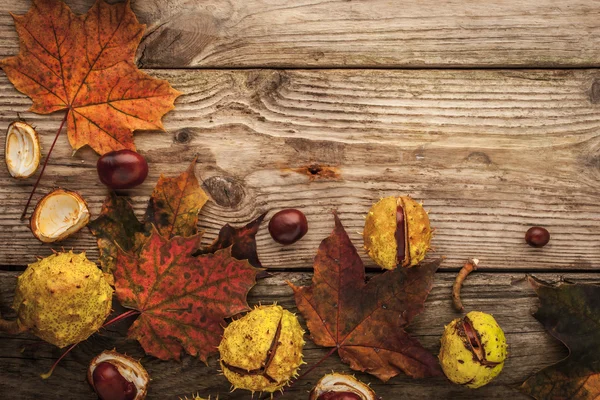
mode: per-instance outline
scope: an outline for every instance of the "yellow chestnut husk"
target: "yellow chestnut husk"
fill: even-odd
[[[42,242],[47,243],[59,241],[64,239],[86,226],[90,219],[90,213],[86,202],[77,192],[59,188],[54,190],[46,195],[38,202],[30,220],[30,228],[35,237]]]
[[[42,339],[61,348],[83,341],[99,329],[111,310],[113,290],[96,264],[86,258],[85,253],[77,254],[70,252],[53,254],[32,264],[18,277],[13,306],[17,313],[17,319],[13,321],[0,320],[0,329],[14,333],[29,330]]]
[[[456,319],[446,326],[443,334],[439,356],[440,363],[447,378],[454,383],[466,386],[470,388],[478,388],[487,384],[501,373],[507,354],[507,345],[504,333],[492,315],[477,311],[471,311],[465,317]]]
[[[39,166],[41,158],[41,147],[39,141],[38,135],[34,128],[25,122],[17,121],[10,124],[7,131],[5,150],[5,161],[9,172],[11,176],[17,179],[25,179],[35,174]]]
[[[244,389],[254,392],[273,392],[282,389],[297,373],[298,368],[303,364],[302,353],[304,342],[303,337],[304,333],[295,315],[277,305],[257,307],[240,319],[232,322],[225,330],[219,347],[221,368],[225,376],[235,389]]]
[[[422,205],[408,196],[387,197],[374,204],[367,215],[363,232],[364,246],[367,253],[376,264],[385,269],[394,269],[399,265],[403,267],[414,267],[422,261],[430,247],[433,232],[430,226],[428,214],[424,209]]]
[[[309,395],[309,400],[318,400],[336,398],[336,394],[340,396],[346,395],[347,397],[352,396],[352,398],[358,397],[361,400],[377,400],[379,399],[371,388],[367,385],[358,380],[352,375],[336,373],[332,373],[324,376],[319,380]]]

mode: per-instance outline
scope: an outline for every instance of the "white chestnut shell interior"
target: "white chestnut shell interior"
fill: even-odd
[[[362,400],[377,400],[375,393],[369,386],[359,381],[351,375],[335,373],[331,373],[322,377],[311,392],[310,395],[310,400],[317,400],[320,395],[329,392],[348,392],[353,393],[361,397]]]
[[[36,238],[45,243],[55,242],[64,239],[87,225],[90,219],[90,213],[86,203],[82,197],[75,192],[63,189],[55,189],[39,201],[32,215],[30,225],[32,231]]]
[[[23,122],[18,121],[10,124],[7,131],[5,150],[5,161],[10,175],[18,179],[24,179],[33,175],[37,170],[39,166],[41,157],[41,149],[37,133],[31,126]]]
[[[148,374],[144,367],[137,361],[130,357],[112,350],[110,351],[104,351],[91,361],[88,370],[88,381],[93,386],[93,373],[97,365],[103,362],[108,362],[112,364],[116,367],[123,378],[129,382],[133,382],[137,389],[135,400],[142,400],[146,398],[147,393],[147,389],[150,379]]]

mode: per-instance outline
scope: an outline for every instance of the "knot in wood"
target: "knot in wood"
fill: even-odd
[[[213,200],[219,205],[224,207],[233,208],[239,205],[243,200],[245,193],[243,186],[238,180],[230,177],[214,176],[204,181],[204,185],[206,189],[210,194]]]
[[[192,135],[187,129],[183,129],[176,132],[175,131],[174,137],[174,141],[177,143],[186,144],[184,143],[189,143],[192,139]]]

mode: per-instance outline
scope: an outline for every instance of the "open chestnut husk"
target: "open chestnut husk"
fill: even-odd
[[[49,193],[38,202],[30,220],[30,228],[35,237],[42,242],[47,243],[59,241],[64,239],[86,226],[90,218],[90,213],[86,201],[76,192],[69,190],[58,188]]]
[[[334,373],[323,376],[318,382],[315,387],[310,393],[309,400],[379,400],[374,391],[367,385],[359,381],[351,375]]]
[[[121,354],[115,351],[104,351],[92,360],[89,365],[87,377],[88,381],[97,394],[100,400],[142,400],[146,398],[148,385],[150,379],[148,373],[140,363],[131,357]]]
[[[382,199],[373,205],[366,217],[364,231],[364,248],[373,261],[384,269],[394,269],[398,266],[407,268],[416,266],[424,259],[429,249],[433,233],[427,212],[422,205],[408,196],[390,196]]]
[[[37,170],[39,166],[41,158],[41,147],[39,142],[38,135],[33,127],[26,123],[21,121],[16,121],[9,125],[7,132],[5,147],[5,162],[10,175],[17,179],[25,179],[33,175]]]

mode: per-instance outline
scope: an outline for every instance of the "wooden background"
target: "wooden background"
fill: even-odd
[[[457,316],[450,306],[450,289],[456,271],[470,256],[481,259],[480,270],[469,277],[463,292],[465,307],[493,313],[509,337],[509,358],[498,380],[474,392],[441,379],[413,380],[400,376],[384,385],[366,374],[356,374],[385,399],[427,399],[528,398],[514,389],[532,373],[567,356],[567,349],[550,337],[530,314],[537,304],[534,293],[522,280],[528,272],[548,281],[600,282],[600,191],[600,4],[593,0],[494,1],[490,0],[279,0],[137,0],[131,6],[148,29],[138,52],[138,64],[151,75],[167,79],[184,94],[176,102],[177,108],[164,119],[166,131],[136,133],[136,144],[151,166],[146,183],[129,192],[139,216],[160,174],[177,175],[199,154],[198,173],[212,199],[199,214],[208,244],[224,223],[245,224],[263,212],[292,207],[305,211],[310,224],[308,236],[293,246],[282,247],[271,240],[264,224],[257,236],[259,256],[272,275],[251,290],[251,303],[276,301],[295,311],[291,290],[282,282],[309,283],[315,249],[334,227],[330,211],[337,209],[356,246],[360,248],[363,217],[371,203],[386,195],[409,194],[425,203],[436,231],[433,256],[446,256],[425,310],[410,330],[431,352],[437,352],[443,326]],[[84,378],[89,359],[107,347],[139,357],[144,355],[137,343],[124,340],[125,321],[80,345],[47,382],[38,378],[61,352],[49,345],[37,345],[35,337],[0,335],[0,399],[95,399]],[[16,275],[29,263],[50,253],[52,247],[38,243],[19,217],[34,180],[15,181],[0,167],[0,311],[9,318]],[[188,357],[180,363],[141,359],[153,378],[148,399],[176,399],[195,392],[227,399],[250,399],[249,392],[230,392],[227,380],[216,372],[214,358],[207,366]],[[96,216],[107,192],[95,174],[96,155],[87,148],[73,154],[64,134],[59,140],[35,200],[57,185],[81,192]],[[4,75],[0,73],[0,130],[20,115],[38,128],[44,149],[48,149],[63,114],[43,116],[27,113],[31,101],[16,91]],[[18,53],[18,40],[9,12],[25,13],[30,5],[28,0],[0,0],[0,57]],[[349,370],[335,355],[282,396],[287,399],[306,399],[309,389],[325,372]],[[523,242],[524,232],[531,225],[547,226],[553,238],[544,249],[532,249]],[[98,254],[93,237],[85,230],[58,245],[86,252],[94,260]],[[304,351],[309,365],[326,353],[309,342]],[[77,12],[87,12],[92,0],[66,1]],[[362,254],[368,267],[375,266]]]

